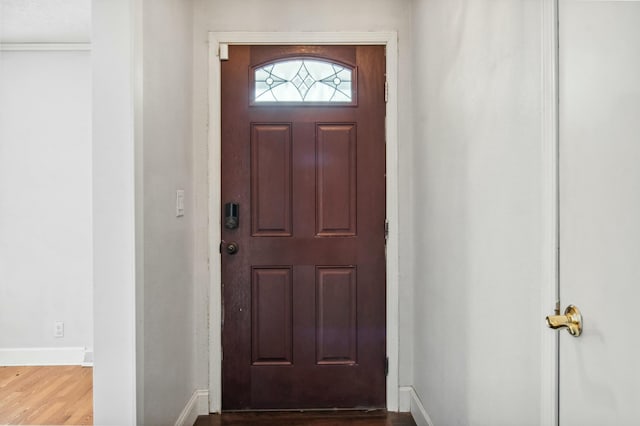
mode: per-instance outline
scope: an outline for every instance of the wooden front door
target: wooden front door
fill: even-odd
[[[386,312],[385,247],[385,55],[383,46],[229,46],[229,60],[222,62],[222,204],[233,203],[223,214],[222,232],[223,334],[223,410],[262,409],[385,407]],[[225,221],[225,213],[238,221]]]

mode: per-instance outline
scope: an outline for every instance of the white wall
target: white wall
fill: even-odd
[[[3,42],[60,43],[80,43],[89,41],[91,32],[91,0],[0,0],[0,38]]]
[[[308,31],[397,31],[399,38],[399,144],[400,170],[398,194],[401,206],[411,206],[412,202],[411,101],[411,2],[407,0],[365,0],[308,2],[295,0],[250,0],[246,1],[222,0],[195,0],[194,15],[194,168],[196,187],[196,261],[195,276],[197,283],[197,328],[200,335],[197,350],[199,354],[198,370],[207,372],[208,364],[206,332],[207,328],[208,280],[207,258],[208,252],[207,232],[208,228],[207,131],[208,106],[207,89],[208,62],[207,31],[276,31],[285,32]],[[412,285],[412,250],[408,244],[400,249],[400,311],[400,363],[399,379],[401,385],[410,384],[412,375]],[[413,215],[412,208],[400,208],[400,241],[411,241]],[[207,386],[206,376],[202,375],[199,380],[199,386]]]
[[[91,76],[89,51],[0,51],[0,210],[0,330],[0,363],[20,364],[77,363],[83,360],[83,348],[90,350],[93,344],[91,221]],[[89,41],[89,0],[0,0],[0,43],[85,43]],[[53,321],[64,321],[64,338],[53,338]]]
[[[141,28],[137,11],[139,0],[92,0],[92,57],[93,97],[92,109],[93,131],[93,221],[94,289],[94,424],[99,425],[136,425],[136,255],[136,179],[135,154],[140,141],[136,136],[136,109],[139,105],[140,96],[135,78],[137,66],[135,50],[140,40],[137,32]]]
[[[541,201],[541,1],[486,0],[482,1],[416,0],[414,12],[414,171],[415,217],[413,247],[416,253],[414,307],[414,387],[435,425],[534,425],[540,423],[541,332],[546,332],[540,314],[542,224]]]
[[[93,347],[93,336],[91,226],[91,78],[89,52],[29,51],[0,51],[0,331],[0,349],[13,351],[13,362],[26,362],[19,348],[41,348],[43,352],[39,362],[48,363],[46,348],[75,347]],[[54,338],[54,321],[64,321],[64,338]]]
[[[96,313],[96,353],[94,377],[95,424],[142,424],[157,425],[174,424],[194,391],[196,373],[206,378],[206,370],[198,372],[194,369],[195,351],[193,269],[193,189],[191,142],[192,116],[192,3],[184,0],[93,0],[94,141],[94,186]],[[186,211],[184,217],[175,217],[175,189],[185,189]]]
[[[138,353],[142,352],[144,358],[141,384],[144,388],[143,408],[139,406],[138,418],[140,423],[151,425],[173,424],[198,385],[203,389],[207,388],[207,369],[196,371],[195,366],[196,351],[195,304],[193,277],[193,226],[194,208],[192,138],[192,77],[193,63],[192,2],[183,0],[155,0],[143,2],[143,143],[140,162],[142,181],[143,267],[142,318],[139,318],[139,338]],[[185,190],[185,216],[176,218],[176,189]],[[205,349],[198,357],[206,357],[208,353]],[[200,320],[205,321],[206,317],[202,312]]]

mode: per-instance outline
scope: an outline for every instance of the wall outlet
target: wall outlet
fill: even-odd
[[[64,322],[62,321],[55,321],[54,324],[54,337],[59,337],[57,338],[64,337]]]

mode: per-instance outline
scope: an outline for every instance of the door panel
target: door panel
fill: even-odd
[[[356,236],[357,201],[356,190],[356,126],[354,122],[345,124],[318,124],[316,131],[317,138],[316,145],[316,178],[317,236]]]
[[[265,268],[253,267],[252,272],[251,287],[252,301],[252,365],[291,365],[293,361],[292,352],[292,338],[291,333],[293,325],[292,308],[292,267],[278,268]]]
[[[640,425],[640,370],[636,367],[640,356],[640,336],[634,327],[634,314],[640,294],[640,2],[586,1],[560,0],[559,88],[560,92],[560,286],[562,305],[575,304],[582,312],[585,327],[582,336],[576,339],[563,332],[560,336],[560,425]]]
[[[230,46],[229,60],[222,63],[222,203],[239,203],[240,219],[237,229],[222,227],[223,337],[223,409],[257,409],[385,407],[385,367],[386,327],[385,238],[384,47],[373,46]],[[271,73],[270,62],[286,59],[327,59],[353,70],[353,100],[342,104],[254,102],[251,84],[284,84],[285,77]],[[305,93],[313,83],[302,66],[293,79],[300,93]],[[322,80],[329,89],[340,88],[346,73]],[[238,243],[238,253],[225,252],[228,242]],[[254,78],[254,68],[265,70]]]
[[[320,365],[340,364],[347,365],[355,365],[357,361],[357,340],[356,267],[316,267],[316,287],[317,313],[316,344],[317,356],[316,363]]]
[[[252,236],[291,236],[292,210],[292,169],[291,124],[252,124],[251,147],[250,151],[251,155],[251,204]]]

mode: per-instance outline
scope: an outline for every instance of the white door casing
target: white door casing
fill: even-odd
[[[542,56],[541,60],[542,66],[541,86],[542,92],[542,115],[541,120],[542,128],[541,153],[542,177],[541,212],[543,231],[541,249],[542,269],[540,319],[542,328],[544,317],[553,313],[556,303],[559,299],[559,265],[558,248],[559,241],[558,198],[558,40],[558,0],[543,0],[542,5]],[[554,426],[558,425],[558,335],[551,330],[547,333],[543,333],[540,346],[541,365],[540,396],[540,425]]]
[[[221,284],[219,251],[221,214],[220,189],[220,128],[221,113],[220,102],[220,46],[231,44],[369,44],[386,45],[386,72],[388,88],[388,99],[386,109],[386,134],[387,144],[386,159],[387,165],[386,212],[389,225],[389,236],[387,240],[387,351],[389,362],[387,381],[387,410],[398,411],[399,404],[398,373],[399,332],[398,309],[399,286],[398,219],[398,144],[397,113],[398,109],[397,86],[398,53],[397,32],[284,33],[210,32],[209,37],[209,240],[209,338],[209,404],[211,412],[220,412],[222,392],[221,387],[221,317],[222,301],[220,291]]]
[[[564,331],[560,331],[559,421],[561,426],[610,425],[640,425],[640,369],[636,366],[640,356],[640,336],[634,326],[634,314],[640,294],[640,1],[603,1],[559,0],[559,79],[560,287],[562,308],[571,303],[582,311],[584,326],[582,337],[574,338]]]

